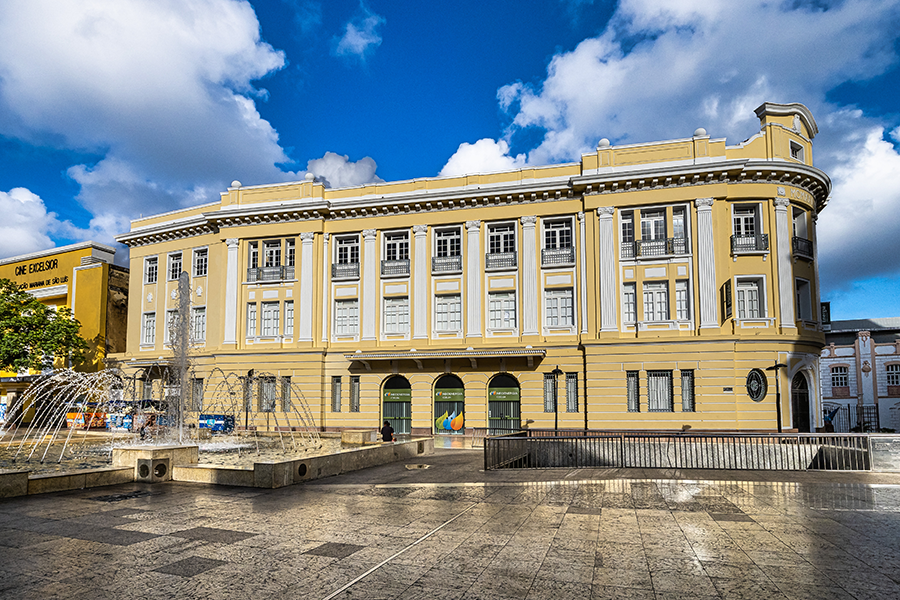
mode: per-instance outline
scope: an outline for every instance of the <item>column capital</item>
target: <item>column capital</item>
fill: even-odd
[[[313,232],[301,232],[299,235],[300,239],[305,242],[306,241],[310,241],[310,242],[314,239],[315,233]]]
[[[775,198],[774,202],[776,209],[786,209],[790,204],[790,200],[786,198]]]
[[[326,244],[330,239],[331,235],[330,233],[329,233],[323,233],[323,239]]]
[[[237,247],[239,243],[239,239],[237,238],[229,238],[225,240],[227,246],[230,247]]]
[[[598,207],[596,210],[598,216],[602,218],[603,217],[612,217],[615,212],[615,208],[611,206],[606,206],[602,207]]]
[[[376,236],[377,231],[374,229],[366,229],[361,232],[364,239],[374,239]]]
[[[523,227],[534,227],[536,224],[537,216],[522,216],[521,221]]]
[[[474,220],[472,221],[466,221],[465,224],[467,231],[470,231],[475,230],[480,228],[481,222],[482,221]]]
[[[417,236],[422,236],[426,234],[428,229],[428,225],[415,225],[411,228],[413,229],[413,233]]]
[[[698,210],[705,209],[711,209],[714,202],[714,198],[699,198],[695,199],[695,205]]]
[[[584,222],[585,218],[585,214],[583,211],[579,211],[577,214],[577,218],[579,222]]]

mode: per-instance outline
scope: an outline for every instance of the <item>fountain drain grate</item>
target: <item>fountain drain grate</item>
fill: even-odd
[[[88,498],[91,500],[111,503],[154,495],[155,493],[149,491],[140,490],[121,494],[99,496]]]

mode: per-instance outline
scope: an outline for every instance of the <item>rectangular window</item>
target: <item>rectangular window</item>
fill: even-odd
[[[725,282],[721,289],[722,311],[725,319],[731,318],[733,313],[732,294],[731,280]]]
[[[193,255],[193,277],[203,277],[207,276],[208,270],[208,248],[203,248],[194,250]]]
[[[737,305],[737,315],[739,319],[749,319],[762,318],[765,314],[764,307],[761,301],[762,296],[761,291],[761,281],[757,279],[750,279],[748,280],[739,280],[736,285]]]
[[[281,377],[281,396],[282,412],[292,412],[292,402],[291,398],[292,394],[291,377],[287,376]]]
[[[622,242],[626,244],[632,243],[635,241],[634,230],[634,213],[631,211],[621,212],[621,228]]]
[[[437,296],[435,302],[435,327],[436,331],[446,331],[453,332],[460,331],[461,327],[461,295],[444,295],[442,296]]]
[[[686,320],[690,319],[690,305],[688,299],[688,281],[684,280],[676,281],[676,318],[679,320]]]
[[[544,247],[547,249],[554,249],[571,248],[573,245],[573,238],[572,223],[571,219],[563,219],[565,220],[547,221],[544,226]]]
[[[886,364],[887,386],[900,386],[900,364]],[[843,368],[846,370],[846,367]]]
[[[284,306],[284,336],[289,337],[293,336],[294,322],[294,301],[285,301]]]
[[[544,374],[544,413],[554,413],[557,401],[556,388],[557,387],[556,376],[552,374]]]
[[[190,405],[188,410],[198,412],[203,410],[203,378],[191,378],[191,384]]]
[[[641,239],[644,241],[666,239],[666,221],[665,210],[661,209],[653,210],[642,211],[640,215],[641,231]]]
[[[673,210],[673,238],[680,239],[686,238],[686,215],[684,207],[675,207]]]
[[[806,212],[801,209],[794,208],[792,217],[793,233],[794,236],[799,238],[808,239],[807,216]]]
[[[206,333],[206,307],[191,307],[191,323],[192,341],[199,342],[205,341]]]
[[[489,227],[488,249],[490,254],[505,253],[511,253],[516,251],[515,225],[510,223],[506,224],[493,225]]]
[[[812,308],[812,298],[810,288],[810,282],[799,278],[795,280],[796,286],[796,292],[797,314],[799,320],[806,321],[813,321]]]
[[[263,243],[264,259],[264,267],[277,267],[281,266],[281,240],[270,240]]]
[[[756,214],[757,216],[757,207],[755,206],[735,206],[733,210],[733,225],[734,229],[733,234],[736,236],[755,236],[757,233]]]
[[[844,366],[835,366],[831,368],[831,383],[832,387],[849,387],[848,367]],[[890,376],[888,385],[890,385]]]
[[[156,320],[156,314],[152,312],[143,314],[142,323],[142,345],[155,345]]]
[[[337,255],[337,264],[346,264],[359,263],[359,243],[357,235],[349,237],[340,237],[336,239]]]
[[[360,412],[360,376],[350,376],[350,406],[349,408],[350,412]]]
[[[438,230],[435,233],[436,243],[436,257],[452,257],[461,256],[461,234],[458,228]]]
[[[570,327],[574,325],[574,316],[573,289],[550,290],[545,291],[545,322],[547,327]]]
[[[681,384],[682,406],[682,412],[694,412],[696,409],[695,405],[694,370],[681,370]]]
[[[331,381],[331,388],[332,412],[341,412],[341,376],[332,376]]]
[[[248,244],[248,268],[252,269],[256,269],[259,267],[259,263],[258,242],[253,241]]]
[[[639,374],[639,371],[626,371],[627,391],[627,408],[628,412],[640,412]]]
[[[566,412],[578,412],[578,373],[566,373]]]
[[[409,329],[409,301],[408,297],[399,297],[397,298],[386,298],[384,302],[384,331],[387,333],[406,333]]]
[[[292,267],[296,265],[295,258],[296,260],[296,247],[294,239],[288,239],[285,243],[285,266]]]
[[[407,232],[401,232],[399,233],[388,233],[384,235],[385,245],[385,260],[409,260],[409,237]]]
[[[262,326],[261,337],[276,337],[279,333],[279,302],[264,302],[262,305]]]
[[[495,329],[511,329],[516,327],[516,297],[514,292],[505,292],[501,293],[489,293],[489,320],[490,328]]]
[[[168,280],[173,281],[178,280],[179,277],[182,271],[182,253],[179,252],[168,255]]]
[[[166,315],[164,339],[166,344],[172,344],[176,341],[175,339],[179,325],[178,320],[178,310],[167,310]]]
[[[258,410],[261,412],[274,412],[276,407],[277,393],[277,383],[275,377],[263,377],[259,379],[258,402]]]
[[[668,300],[668,288],[667,283],[663,282],[643,283],[643,292],[644,308],[643,321],[664,321],[669,319]]]
[[[256,337],[257,333],[257,307],[256,303],[249,303],[247,306],[247,337]]]
[[[634,323],[636,320],[636,283],[625,283],[623,286],[623,319],[624,323]]]
[[[158,257],[150,257],[145,259],[144,266],[144,284],[152,284],[157,283],[158,277]]]
[[[647,375],[648,399],[648,410],[651,412],[673,412],[672,371],[648,371]]]
[[[339,335],[354,335],[358,333],[359,323],[359,307],[358,300],[355,299],[351,300],[339,300],[335,302],[335,333]]]

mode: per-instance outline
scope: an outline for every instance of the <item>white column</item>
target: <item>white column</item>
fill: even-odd
[[[579,276],[578,285],[580,292],[579,312],[581,316],[581,334],[587,334],[588,330],[587,296],[586,277],[586,221],[584,212],[578,212],[579,232],[579,239],[578,243],[579,249]]]
[[[714,198],[700,198],[695,200],[695,205],[697,212],[698,229],[697,233],[698,253],[698,271],[700,303],[700,328],[718,328],[717,295],[718,297],[715,269],[715,255],[712,210]]]
[[[227,252],[226,279],[223,344],[237,344],[237,323],[239,279],[239,240],[235,238],[226,238]]]
[[[481,322],[481,306],[482,302],[480,285],[482,274],[481,266],[482,262],[480,247],[480,221],[467,221],[465,225],[467,233],[466,299],[466,337],[481,337],[482,333]]]
[[[429,302],[429,295],[427,289],[427,275],[428,271],[427,260],[428,256],[427,237],[428,225],[413,225],[415,262],[413,267],[414,271],[413,296],[411,300],[413,304],[413,338],[428,338],[427,321]]]
[[[523,326],[522,335],[537,335],[539,323],[539,293],[537,277],[537,252],[535,235],[536,221],[536,216],[521,216],[522,232],[522,290],[520,299],[522,308],[522,322]]]
[[[323,281],[322,314],[323,321],[322,332],[322,342],[327,342],[329,338],[330,310],[330,262],[331,258],[329,250],[329,245],[330,233],[323,233]]]
[[[363,258],[362,289],[361,301],[362,305],[362,340],[375,340],[377,335],[376,328],[376,319],[380,295],[377,291],[376,285],[377,271],[376,230],[368,229],[362,232],[364,240]]]
[[[313,243],[315,234],[311,232],[301,232],[300,237],[301,241],[300,286],[298,336],[298,341],[312,341],[313,321],[313,291],[314,287],[313,256],[314,250]]]
[[[597,212],[599,219],[599,241],[600,285],[601,331],[618,331],[617,311],[619,294],[616,284],[616,257],[617,237],[613,219],[615,207],[598,207]]]
[[[791,247],[792,243],[790,222],[788,216],[789,200],[785,198],[775,198],[776,226],[776,241],[778,285],[780,312],[780,326],[784,328],[795,328],[794,299],[794,289]]]

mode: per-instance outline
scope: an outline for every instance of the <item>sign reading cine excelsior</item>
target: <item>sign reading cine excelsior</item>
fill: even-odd
[[[44,261],[38,261],[26,264],[20,265],[15,268],[15,275],[18,276],[29,274],[42,272],[58,268],[58,259],[49,259]]]

